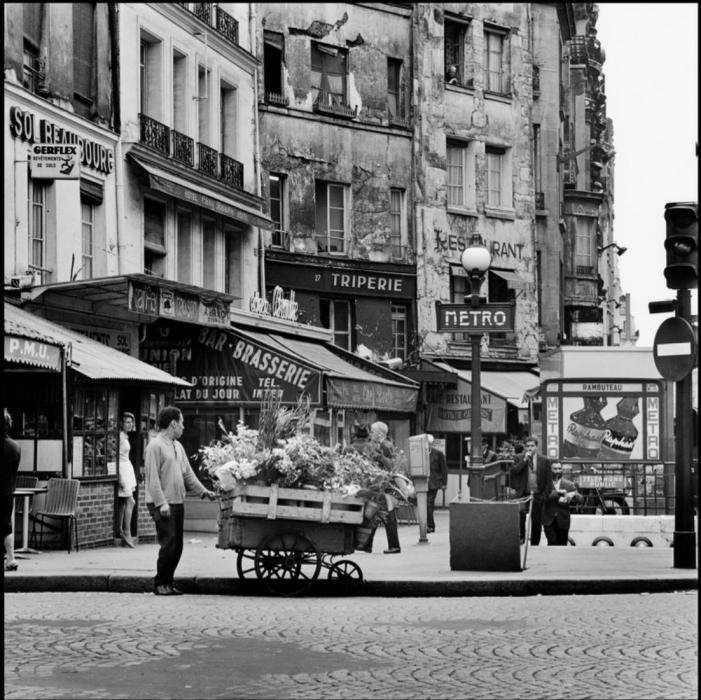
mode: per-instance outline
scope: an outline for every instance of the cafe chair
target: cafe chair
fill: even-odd
[[[39,550],[43,539],[44,522],[47,518],[67,520],[68,526],[68,553],[70,554],[72,547],[72,530],[75,529],[76,551],[79,551],[78,532],[78,525],[76,511],[80,482],[76,480],[55,478],[48,481],[46,498],[43,509],[34,515],[32,534],[32,543],[36,542],[36,525],[37,521],[41,522]]]
[[[16,483],[15,485],[17,489],[36,488],[39,480],[38,477],[29,475],[18,474],[16,478]],[[15,496],[15,514],[19,515],[23,514],[25,498],[22,496]],[[29,511],[31,512],[33,505],[34,496],[29,497]]]

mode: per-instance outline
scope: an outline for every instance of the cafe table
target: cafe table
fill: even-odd
[[[23,520],[22,533],[22,546],[14,551],[17,559],[29,559],[25,556],[21,556],[21,554],[40,554],[42,553],[28,546],[29,531],[29,521],[30,499],[35,495],[48,492],[47,487],[28,487],[26,488],[19,488],[15,490],[15,496],[23,497],[24,501],[23,513],[22,522]]]

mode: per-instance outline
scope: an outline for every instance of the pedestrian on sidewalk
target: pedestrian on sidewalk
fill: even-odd
[[[571,521],[570,504],[581,502],[585,499],[578,493],[574,483],[563,476],[563,467],[559,461],[552,461],[553,486],[551,491],[546,497],[543,508],[542,521],[547,541],[549,546],[567,546]]]
[[[434,435],[428,434],[429,452],[429,460],[430,470],[428,482],[427,505],[427,533],[435,533],[435,523],[434,514],[436,497],[439,489],[445,490],[447,488],[448,474],[446,459],[443,453],[434,447]]]
[[[483,465],[486,466],[495,462],[499,460],[495,452],[491,450],[489,446],[489,442],[487,438],[482,438],[482,445]]]
[[[377,465],[388,471],[393,468],[396,456],[393,444],[388,438],[388,426],[382,422],[377,422],[372,424],[370,429],[364,424],[359,425],[354,438],[344,450],[344,452],[354,451],[373,459]],[[395,502],[393,497],[387,494],[388,511],[385,517],[385,527],[388,545],[384,553],[389,554],[401,553],[399,538]],[[371,553],[377,525],[375,525],[364,545],[354,548],[358,551]]]
[[[537,452],[538,440],[534,437],[528,437],[525,442],[524,458],[510,469],[511,479],[511,486],[515,489],[517,498],[522,498],[532,493],[534,498],[531,507],[531,526],[530,545],[535,546],[539,545],[542,532],[542,513],[545,494],[550,492],[552,477],[552,472],[550,460]]]
[[[205,487],[195,476],[183,447],[178,441],[184,430],[184,419],[181,410],[170,405],[159,412],[157,422],[160,432],[148,445],[145,452],[146,488],[146,505],[156,525],[157,538],[160,548],[157,563],[157,573],[154,579],[154,594],[159,595],[179,595],[183,593],[173,586],[174,574],[182,554],[184,535],[184,501],[187,488],[204,498],[215,499],[216,495]]]
[[[131,446],[128,437],[128,433],[133,431],[135,426],[135,416],[131,413],[125,411],[122,415],[119,438],[119,489],[118,493],[119,501],[118,521],[121,541],[128,547],[133,548],[134,544],[131,529],[132,517],[135,501],[133,494],[137,484],[134,468],[129,458]]]
[[[21,457],[21,447],[8,435],[12,425],[12,420],[8,411],[4,407],[4,458],[3,462],[4,482],[3,517],[3,534],[7,559],[4,566],[4,571],[17,571],[18,565],[14,551],[14,532],[13,528],[14,510],[14,495],[16,488],[16,479]]]

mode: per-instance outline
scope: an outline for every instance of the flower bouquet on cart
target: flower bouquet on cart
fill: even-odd
[[[315,498],[308,492],[319,492],[325,498],[333,497],[331,516],[369,528],[375,526],[393,506],[393,500],[405,498],[394,479],[403,472],[401,459],[393,459],[389,465],[382,464],[374,451],[362,455],[354,451],[342,452],[340,444],[334,447],[324,446],[308,432],[310,406],[307,398],[300,398],[296,407],[282,407],[277,394],[269,392],[263,400],[258,431],[239,421],[235,431],[230,431],[219,421],[222,437],[199,450],[204,468],[210,473],[218,495],[231,498],[232,491],[246,501],[246,508],[254,511],[262,489],[272,489],[278,498],[278,517],[303,517],[303,507],[321,506],[322,496],[316,497],[316,503],[310,503]],[[260,505],[256,513],[265,518],[267,506]],[[293,502],[290,496],[296,496],[300,501]]]

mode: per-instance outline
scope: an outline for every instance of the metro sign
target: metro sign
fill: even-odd
[[[514,331],[514,317],[515,303],[482,303],[477,307],[467,304],[443,304],[437,301],[436,305],[437,317],[437,332],[477,332],[482,333],[510,331]]]

